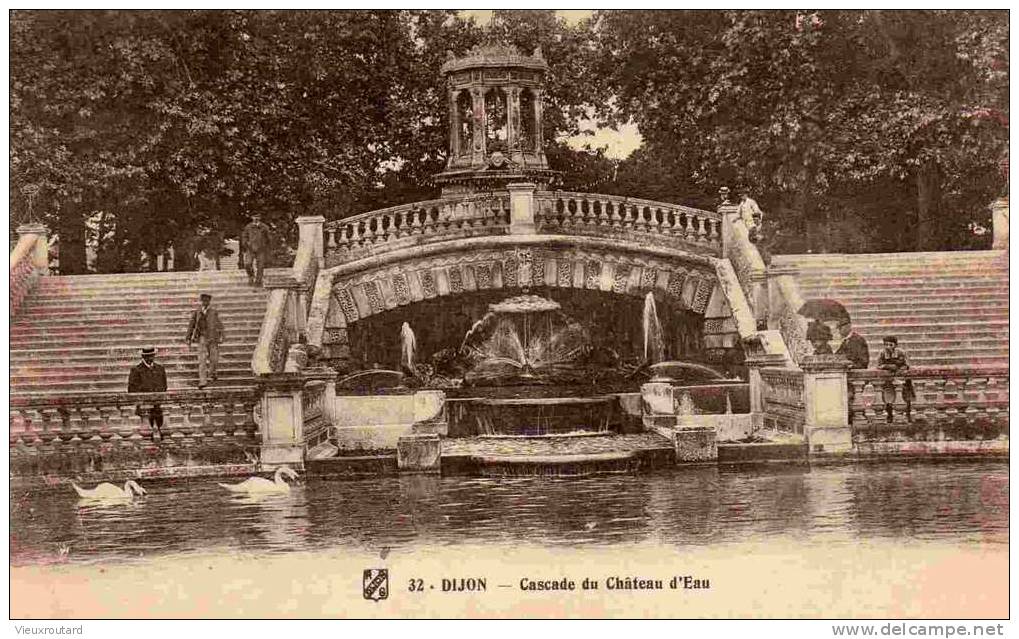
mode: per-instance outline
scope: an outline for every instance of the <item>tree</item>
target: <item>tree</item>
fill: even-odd
[[[1004,55],[1008,21],[1003,12],[896,12],[894,29],[880,12],[697,11],[693,12],[601,12],[596,16],[603,54],[599,72],[607,77],[616,100],[604,102],[601,113],[608,120],[634,119],[638,124],[650,151],[693,192],[713,192],[719,185],[746,181],[789,231],[787,238],[807,237],[807,245],[785,248],[825,250],[832,246],[832,226],[871,228],[871,222],[893,217],[905,225],[913,215],[891,208],[902,203],[896,192],[906,188],[916,192],[915,209],[921,212],[916,236],[921,247],[941,247],[957,240],[958,221],[971,219],[1000,185],[997,171],[986,169],[996,161],[1007,137],[999,116],[1007,113],[1007,63]],[[949,183],[955,202],[969,203],[968,209],[952,216],[934,214]],[[862,211],[846,206],[850,201],[878,204]],[[976,183],[961,180],[976,172],[989,177]],[[874,191],[885,197],[860,198],[861,193]],[[993,116],[975,119],[971,113],[989,113]]]

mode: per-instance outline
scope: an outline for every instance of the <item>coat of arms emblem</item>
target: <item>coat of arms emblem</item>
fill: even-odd
[[[388,576],[388,569],[365,569],[363,573],[363,595],[365,599],[375,601],[380,601],[388,598],[389,591]]]

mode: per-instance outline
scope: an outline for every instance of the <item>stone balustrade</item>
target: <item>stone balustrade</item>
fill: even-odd
[[[635,237],[653,244],[686,249],[705,254],[718,255],[721,248],[721,220],[719,214],[673,204],[619,196],[559,191],[541,191],[535,193],[535,219],[539,233],[554,234],[592,235],[602,237]]]
[[[366,256],[430,242],[469,237],[507,234],[510,222],[510,193],[506,190],[454,198],[423,201],[369,212],[326,224],[324,229],[326,262],[331,266]]]
[[[85,445],[149,440],[152,435],[147,416],[152,405],[159,404],[165,417],[161,432],[163,441],[187,441],[197,445],[224,442],[245,445],[257,445],[260,437],[253,412],[259,398],[254,388],[218,388],[178,390],[161,393],[96,393],[11,397],[10,402],[9,438],[11,447],[80,447]]]
[[[19,239],[10,256],[9,295],[9,317],[16,316],[23,302],[41,276],[48,274],[48,251],[49,247],[46,228],[41,225],[29,224],[18,227]]]
[[[764,426],[769,429],[799,434],[803,434],[806,417],[804,371],[793,368],[766,367],[759,369],[761,385],[760,396],[764,414]]]
[[[893,376],[885,371],[874,369],[848,371],[851,401],[850,406],[854,439],[861,441],[926,438],[957,439],[994,438],[1008,433],[1009,405],[1008,368],[978,368],[964,369],[914,368],[904,374]],[[894,423],[887,424],[882,389],[889,381],[896,387],[896,397],[893,407]],[[902,390],[907,379],[911,380],[915,393],[910,422],[906,421]]]

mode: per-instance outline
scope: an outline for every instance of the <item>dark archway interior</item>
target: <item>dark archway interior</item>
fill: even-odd
[[[417,344],[417,361],[425,362],[442,349],[457,349],[472,326],[486,315],[489,305],[523,292],[503,290],[469,292],[461,295],[439,297],[390,310],[353,323],[349,328],[352,365],[357,368],[370,368],[377,364],[380,368],[397,369],[400,361],[400,332],[403,322],[408,322],[414,330]],[[526,292],[554,300],[559,303],[566,314],[583,324],[591,337],[592,346],[612,349],[625,361],[639,362],[643,360],[643,298],[591,290],[564,288],[534,288]],[[688,310],[678,309],[664,295],[656,297],[659,319],[664,335],[666,360],[703,361],[702,331],[703,317]]]

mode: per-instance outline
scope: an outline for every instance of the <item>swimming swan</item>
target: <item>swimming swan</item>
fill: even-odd
[[[122,488],[110,483],[103,483],[92,489],[85,489],[72,482],[72,486],[81,499],[96,500],[131,500],[136,492],[139,495],[145,495],[146,491],[138,484],[132,480],[128,480]]]
[[[260,477],[252,477],[244,481],[237,484],[225,484],[219,483],[220,486],[234,493],[255,494],[278,493],[285,493],[290,491],[290,487],[284,479],[284,476],[294,480],[298,479],[298,474],[288,466],[282,466],[276,470],[273,481]]]

